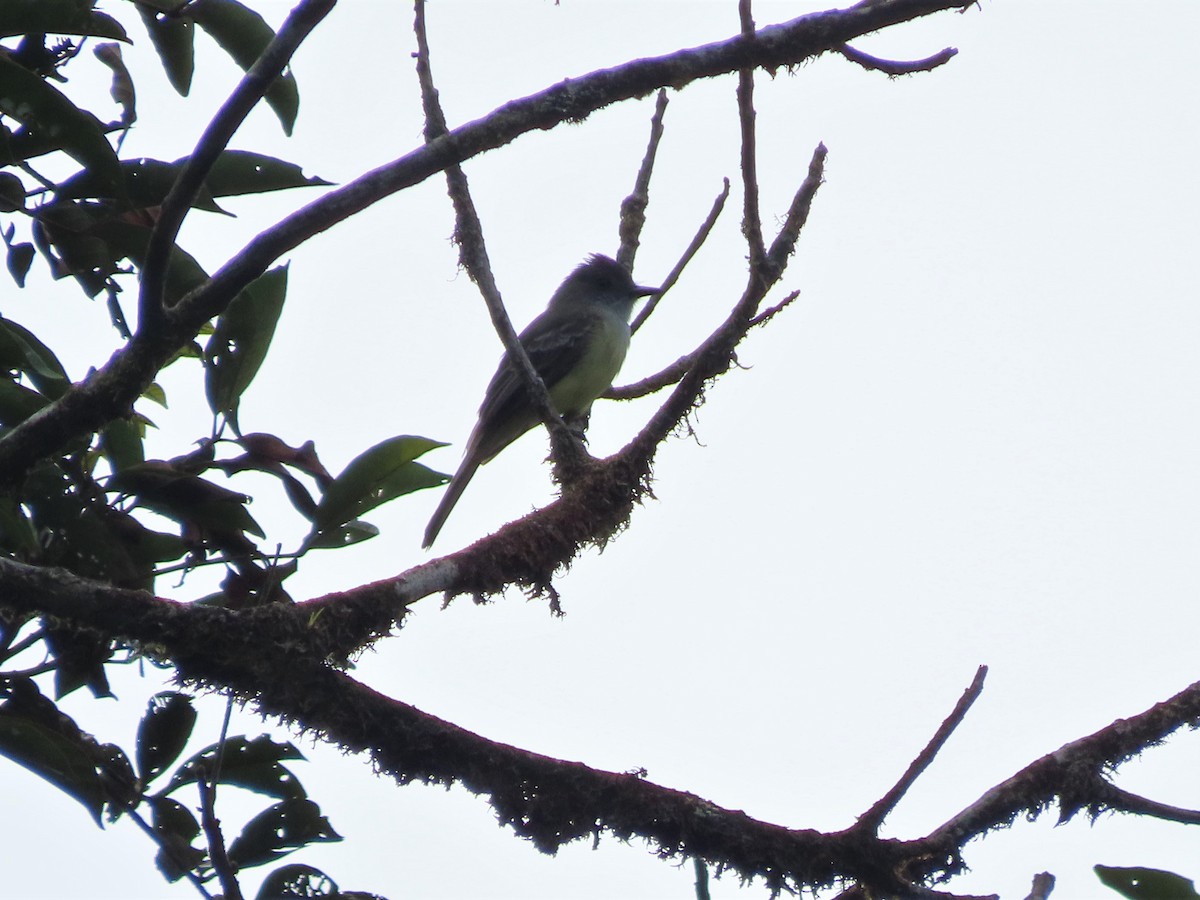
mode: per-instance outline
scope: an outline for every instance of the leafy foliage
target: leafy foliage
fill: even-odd
[[[188,696],[174,691],[153,696],[139,725],[134,761],[116,745],[98,743],[40,693],[31,679],[9,677],[0,684],[0,751],[80,802],[98,825],[127,815],[143,820],[139,810],[148,809],[148,831],[160,848],[155,861],[165,877],[173,882],[191,873],[202,882],[214,877],[208,849],[194,843],[203,831],[191,808],[171,796],[182,788],[199,783],[235,786],[282,799],[248,821],[230,847],[230,858],[240,870],[272,862],[311,843],[342,840],[283,761],[303,760],[294,746],[277,742],[265,735],[255,739],[235,738],[197,753],[179,766],[163,788],[151,794],[150,787],[174,764],[191,737],[197,716]],[[328,879],[317,870],[304,867],[304,872]],[[295,874],[275,875],[275,881]]]
[[[379,530],[357,518],[385,502],[446,480],[415,461],[438,442],[405,436],[387,439],[364,453],[337,478],[329,474],[313,443],[242,430],[239,418],[244,397],[267,358],[278,322],[286,310],[287,267],[263,274],[206,327],[204,347],[194,342],[167,363],[198,366],[214,419],[181,455],[163,459],[147,454],[146,439],[155,422],[140,408],[114,412],[96,433],[37,465],[19,485],[0,495],[0,554],[31,565],[54,567],[120,587],[152,591],[159,575],[210,565],[225,567],[221,590],[200,602],[235,608],[290,600],[283,585],[307,552],[340,547],[374,536]],[[260,15],[236,0],[140,0],[101,11],[92,0],[9,0],[0,6],[0,227],[9,275],[19,289],[41,275],[76,281],[84,297],[104,297],[115,329],[126,341],[150,337],[151,320],[128,323],[125,291],[136,290],[162,206],[191,159],[122,158],[123,135],[137,118],[136,91],[119,49],[145,36],[158,54],[166,79],[185,96],[195,74],[195,35],[203,34],[246,71],[276,35]],[[288,767],[301,757],[294,747],[265,738],[230,737],[179,762],[197,721],[188,695],[172,691],[154,697],[142,720],[133,754],[91,738],[42,693],[36,679],[52,676],[57,698],[86,686],[96,697],[109,696],[106,667],[142,653],[57,622],[0,619],[0,752],[70,795],[98,822],[135,815],[158,845],[158,866],[168,879],[213,877],[211,847],[204,846],[205,829],[179,793],[203,785],[252,790],[273,800],[229,845],[235,866],[260,866],[315,841],[340,840]],[[62,398],[76,376],[32,329],[6,314],[0,317],[0,435]],[[226,149],[212,166],[192,206],[198,211],[225,216],[222,198],[327,186],[294,163],[248,150]],[[270,475],[282,488],[310,536],[286,553],[249,512],[250,496],[237,488],[247,472]],[[110,73],[118,115],[79,105],[69,76],[87,43]],[[163,303],[172,307],[210,279],[204,263],[177,243],[168,254]],[[298,83],[290,70],[276,80],[264,98],[290,135],[299,109]],[[302,892],[335,884],[318,870],[291,868],[271,880],[270,896],[316,896]],[[153,383],[141,399],[165,407],[169,397]]]

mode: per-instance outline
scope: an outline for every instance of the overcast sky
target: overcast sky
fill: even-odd
[[[589,552],[557,583],[568,615],[559,619],[515,592],[488,607],[424,600],[406,628],[362,659],[355,676],[381,691],[498,741],[620,772],[645,766],[650,779],[787,827],[845,828],[891,786],[949,712],[981,663],[991,668],[983,699],[885,827],[889,837],[919,837],[1038,756],[1164,699],[1196,679],[1200,425],[1196,240],[1200,199],[1194,4],[989,0],[961,15],[947,13],[862,40],[859,49],[890,58],[923,57],[953,45],[960,55],[938,71],[893,81],[835,57],[757,81],[764,224],[771,238],[819,140],[829,147],[826,179],[781,290],[801,289],[800,302],[747,342],[694,419],[695,436],[672,439],[658,454],[655,495],[604,553]],[[435,179],[383,202],[292,256],[288,302],[272,353],[242,405],[241,425],[298,443],[311,438],[331,471],[377,440],[406,432],[452,442],[428,461],[452,472],[500,350],[477,293],[457,269],[444,183]],[[398,898],[690,898],[692,871],[660,862],[640,844],[576,845],[550,860],[497,826],[485,802],[456,789],[400,787],[371,775],[369,764],[298,739],[311,760],[296,772],[346,841],[296,854],[351,888]],[[615,251],[617,212],[644,150],[653,98],[600,111],[583,124],[530,135],[466,165],[500,287],[518,326],[539,312],[559,280],[588,253]],[[428,9],[434,72],[452,126],[567,77],[736,34],[735,2],[442,2]],[[745,280],[733,77],[673,92],[635,278],[649,284],[664,278],[729,176],[735,192],[714,237],[635,342],[621,380],[642,378],[690,349],[722,319]],[[232,145],[271,152],[339,184],[421,143],[409,4],[360,1],[340,5],[295,59],[302,113],[290,141],[267,110],[255,114]],[[0,831],[7,896],[141,898],[196,896],[152,869],[153,846],[125,822],[101,834],[76,802],[0,762],[7,809]],[[1110,818],[1053,829],[1053,814],[970,845],[955,892],[1024,897],[1034,872],[1053,871],[1059,899],[1101,896],[1091,865],[1151,865],[1199,878],[1196,834],[1183,826]],[[140,119],[124,150],[168,160],[185,155],[238,72],[201,40],[196,90],[186,102],[163,90],[156,59],[138,30],[127,56],[138,86]],[[418,548],[434,490],[372,513],[383,535],[350,550],[306,558],[288,588],[298,600],[393,575],[429,556]],[[543,435],[533,433],[479,472],[434,548],[450,552],[552,497]],[[117,345],[103,309],[38,271],[25,291],[4,287],[4,312],[59,348],[76,379]],[[1180,806],[1200,807],[1197,737],[1182,735],[1121,770],[1121,785]],[[266,224],[317,193],[229,202],[239,219],[195,218],[183,243],[212,270]],[[162,687],[154,672],[115,681],[121,703],[72,697],[65,706],[101,739],[129,746],[146,697]],[[162,457],[183,453],[207,428],[199,371],[174,367],[153,450]],[[594,453],[619,448],[655,405],[598,403],[590,432]],[[266,484],[252,512],[287,547],[303,532],[289,505]],[[820,8],[809,4],[756,2],[760,26]],[[216,739],[222,706],[214,698],[197,729],[196,748]],[[716,898],[766,896],[727,877],[711,885]],[[159,592],[186,600],[211,588],[199,576]],[[248,711],[237,727],[254,735],[265,726]],[[289,4],[266,3],[265,14],[278,23]],[[229,827],[242,809],[230,790]]]

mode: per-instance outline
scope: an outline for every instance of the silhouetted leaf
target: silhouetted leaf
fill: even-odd
[[[186,473],[163,461],[150,461],[115,473],[108,481],[107,490],[135,496],[138,504],[183,524],[214,534],[231,536],[246,533],[262,537],[264,533],[245,507],[249,499],[246,495],[227,489],[194,475]]]
[[[317,509],[314,532],[328,530],[357,518],[362,514],[394,498],[413,491],[445,484],[449,478],[413,461],[430,450],[447,444],[422,437],[402,435],[384,440],[360,454],[346,468],[326,489]]]
[[[141,396],[155,403],[164,408],[168,408],[167,398],[164,389],[156,382],[150,385],[142,394]]]
[[[186,744],[192,732],[197,716],[190,697],[178,692],[162,692],[151,698],[146,712],[139,724],[136,753],[137,770],[142,782],[148,784],[176,760]]]
[[[5,552],[18,554],[18,558],[26,557],[40,549],[40,545],[36,531],[18,502],[11,496],[0,497],[0,546]]]
[[[0,377],[0,425],[11,427],[24,420],[44,406],[48,401],[43,395],[9,379]]]
[[[45,630],[45,642],[55,661],[54,677],[56,696],[61,698],[86,685],[95,697],[113,697],[107,679],[104,665],[112,656],[112,641],[92,632],[65,626],[47,626]]]
[[[378,527],[361,520],[353,520],[341,525],[323,529],[310,535],[303,545],[307,549],[335,549],[355,544],[376,537],[380,534]]]
[[[245,468],[274,471],[280,463],[310,475],[322,485],[327,485],[334,480],[319,459],[313,441],[307,441],[299,447],[292,447],[276,435],[265,433],[250,433],[239,437],[236,443],[246,451],[243,456],[227,461],[224,467],[228,471],[239,471]]]
[[[274,191],[309,186],[326,186],[332,183],[316,176],[305,177],[300,166],[266,155],[247,151],[227,150],[219,157],[206,178],[206,185],[213,196],[227,196]]]
[[[136,94],[131,76],[124,62],[120,45],[115,43],[100,43],[93,50],[93,56],[112,72],[110,95],[122,108],[120,124],[126,128],[136,122]]]
[[[121,161],[120,166],[123,186],[117,189],[86,169],[74,175],[60,184],[56,194],[59,199],[110,199],[121,197],[128,200],[129,207],[141,209],[160,206],[174,184],[188,157],[171,163],[147,157]],[[228,215],[215,201],[209,191],[202,187],[192,204],[196,208]]]
[[[25,208],[26,190],[24,184],[18,176],[9,172],[0,172],[0,212],[9,213]],[[11,227],[7,238],[11,240],[12,231]]]
[[[183,16],[170,16],[159,14],[149,8],[139,5],[138,10],[169,80],[171,84],[180,95],[188,96],[194,69],[194,22]]]
[[[33,245],[27,242],[23,242],[7,246],[7,267],[12,277],[19,287],[25,287],[25,280],[35,255],[35,249]]]
[[[29,34],[87,35],[115,39],[129,42],[126,32],[116,20],[109,16],[89,8],[91,3],[81,3],[77,0],[6,0],[0,7],[0,38]]]
[[[316,842],[335,842],[343,839],[334,830],[326,817],[322,815],[317,804],[307,799],[293,798],[275,804],[250,820],[230,846],[228,852],[231,863],[240,869],[268,863],[308,844]]]
[[[236,432],[238,408],[242,394],[252,381],[266,356],[286,297],[287,265],[267,271],[244,288],[219,318],[214,332],[206,347],[206,392],[212,412],[224,415]]]
[[[98,825],[107,794],[90,747],[73,721],[61,713],[28,682],[22,682],[20,700],[10,696],[0,707],[0,753],[59,788],[82,804]]]
[[[226,741],[219,774],[219,783],[234,785],[277,798],[298,799],[306,796],[303,786],[280,760],[304,760],[302,755],[290,742],[279,743],[266,734],[250,740],[243,736],[235,736]],[[217,748],[215,744],[196,754],[178,769],[162,793],[167,794],[202,777],[207,779],[215,763]]]
[[[187,14],[225,50],[243,70],[249,70],[276,34],[260,15],[236,0],[196,0],[187,8]],[[294,76],[286,70],[271,86],[264,98],[279,119],[285,133],[290,136],[298,113],[299,97]]]
[[[334,880],[320,870],[308,865],[290,864],[276,869],[267,876],[256,895],[256,900],[291,900],[291,898],[330,898],[334,900],[343,896]]]
[[[1110,867],[1096,864],[1094,871],[1102,883],[1130,900],[1195,900],[1200,897],[1197,893],[1192,880],[1168,871],[1139,867]]]
[[[200,834],[200,827],[194,815],[180,803],[164,796],[155,796],[146,798],[151,810],[150,822],[160,846],[156,859],[156,864],[165,877],[174,883],[206,860],[206,851],[191,846],[191,842]]]
[[[101,450],[114,471],[122,471],[145,462],[144,450],[143,429],[138,423],[129,419],[117,419],[108,423],[101,433]]]
[[[44,80],[4,55],[0,55],[0,113],[20,122],[29,134],[48,141],[48,149],[61,149],[84,166],[93,169],[109,186],[119,184],[119,169],[117,157],[104,135],[104,126],[93,114],[80,109],[62,93]]]
[[[31,332],[14,321],[0,317],[0,368],[20,371],[26,374],[39,392],[52,399],[56,399],[64,393],[69,386],[70,381],[64,368],[54,353]]]

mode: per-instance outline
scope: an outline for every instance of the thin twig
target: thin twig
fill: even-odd
[[[1056,880],[1053,874],[1046,872],[1042,872],[1033,876],[1031,891],[1024,900],[1047,900],[1051,893],[1055,885]]]
[[[467,179],[460,165],[452,162],[444,168],[448,190],[456,215],[454,238],[458,245],[460,262],[482,295],[494,327],[510,360],[515,365],[526,391],[542,422],[551,432],[553,454],[578,444],[573,440],[564,440],[571,434],[551,402],[548,390],[529,358],[508,315],[493,275],[480,220],[471,196]],[[431,143],[447,135],[448,128],[433,81],[426,27],[424,0],[415,0],[414,30],[417,40],[416,64],[426,122],[425,137]]]
[[[679,358],[673,363],[653,375],[627,385],[611,388],[602,395],[605,399],[626,401],[643,397],[678,383],[695,364],[700,352],[697,350]]]
[[[679,382],[686,373],[695,363],[703,349],[702,347],[680,358],[657,373],[630,384],[611,388],[602,395],[605,399],[620,400],[637,399]],[[765,324],[799,297],[801,293],[797,290],[790,293],[780,302],[755,315],[750,319],[749,328],[757,327]]]
[[[823,143],[819,143],[810,161],[808,175],[794,195],[783,225],[766,254],[766,263],[770,268],[771,278],[778,278],[786,267],[787,261],[793,252],[800,233],[807,220],[816,191],[823,179],[824,162],[827,155],[827,149]]]
[[[709,877],[706,862],[698,856],[693,858],[693,866],[695,874],[695,886],[696,900],[711,900],[711,895],[709,889]]]
[[[1102,794],[1104,805],[1113,810],[1138,815],[1144,815],[1185,824],[1200,824],[1200,811],[1173,806],[1146,798],[1108,784]]]
[[[196,873],[192,867],[190,861],[184,858],[181,848],[176,843],[166,840],[162,834],[154,829],[136,809],[126,806],[124,812],[159,848],[162,854],[172,861],[205,900],[213,900],[212,894],[208,890],[204,882]]]
[[[741,169],[744,195],[743,218],[743,233],[747,241],[752,277],[760,277],[760,269],[765,252],[762,230],[757,173],[755,120],[756,114],[753,104],[754,84],[754,70],[750,68],[741,68],[738,74],[737,100],[741,133]],[[751,0],[739,0],[738,6],[742,37],[747,40],[753,40],[756,35],[751,9]]]
[[[283,71],[302,42],[336,5],[336,0],[302,0],[293,10],[260,56],[247,72],[206,128],[163,202],[148,244],[141,279],[138,330],[144,332],[159,326],[164,312],[164,294],[171,252],[182,224],[212,167],[226,148],[233,135]]]
[[[746,334],[763,298],[783,273],[783,268],[771,270],[761,265],[759,271],[752,276],[742,296],[721,325],[697,348],[693,366],[681,379],[668,399],[618,455],[627,460],[642,458],[648,463],[655,446],[678,427],[701,397],[706,383],[726,370],[731,363],[736,346]],[[822,144],[814,150],[807,175],[796,194],[800,207],[807,209],[823,180],[823,169],[826,152]],[[781,240],[794,241],[804,222],[804,216],[790,216],[773,245],[778,246]]]
[[[876,834],[886,817],[895,807],[916,780],[928,767],[954,731],[963,720],[970,708],[981,694],[988,667],[980,665],[972,682],[927,745],[910,765],[898,782],[864,814],[858,818],[854,829]]]
[[[1099,778],[1081,779],[1084,772],[1108,772],[1147,747],[1160,742],[1180,728],[1200,721],[1200,682],[1196,682],[1171,697],[1135,715],[1121,719],[1092,734],[1067,744],[1033,762],[1006,780],[996,785],[917,843],[931,849],[962,846],[967,835],[979,835],[1000,824],[1009,823],[1023,812],[1040,810],[1057,797],[1059,804],[1059,820],[1064,823],[1083,808],[1104,809],[1112,787]],[[1095,785],[1100,785],[1104,788],[1097,793]]]
[[[924,59],[913,61],[896,61],[879,58],[856,49],[847,44],[844,44],[837,49],[844,57],[868,70],[881,71],[893,78],[897,76],[932,70],[947,63],[958,53],[958,49],[948,47],[933,55]]]
[[[696,254],[711,233],[729,195],[730,189],[730,180],[724,177],[722,190],[714,201],[709,213],[679,260],[663,282],[657,295],[652,295],[631,324],[631,333],[636,333],[653,312],[662,296],[677,282],[683,270]]]
[[[633,270],[641,233],[645,223],[645,213],[649,200],[649,185],[658,148],[664,131],[663,120],[668,102],[668,97],[665,89],[660,89],[656,98],[655,112],[652,117],[648,144],[631,192],[622,202],[620,210],[619,245],[615,260],[629,271]]]
[[[779,302],[757,314],[751,319],[750,324],[752,327],[764,325],[778,314],[789,306],[799,297],[801,292],[798,290],[794,290],[787,295]]]
[[[223,835],[220,826],[220,822],[215,813],[215,791],[208,781],[210,774],[204,774],[197,779],[201,808],[201,823],[209,848],[209,859],[221,885],[224,900],[243,900],[243,896],[232,864],[227,854]]]

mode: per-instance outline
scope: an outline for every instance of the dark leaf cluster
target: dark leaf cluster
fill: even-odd
[[[128,816],[157,843],[156,865],[170,882],[188,877],[201,884],[216,878],[211,848],[202,841],[204,830],[194,811],[197,804],[180,801],[184,788],[200,786],[201,818],[212,814],[211,803],[218,785],[243,789],[274,801],[246,823],[227,849],[228,863],[236,872],[268,864],[313,843],[342,840],[286,763],[304,760],[293,744],[279,742],[265,735],[256,738],[232,737],[209,746],[179,762],[198,718],[189,696],[167,691],[152,697],[139,725],[133,759],[117,745],[99,743],[39,692],[32,679],[11,677],[0,680],[0,752],[77,800],[100,827]],[[306,866],[286,866],[268,875],[260,896],[356,896],[352,894],[320,894],[286,893],[306,885],[334,884],[323,872]]]

